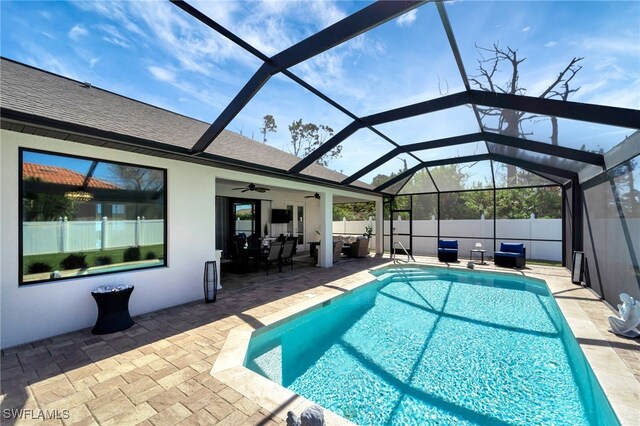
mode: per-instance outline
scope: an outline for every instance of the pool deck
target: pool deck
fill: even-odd
[[[198,301],[134,317],[136,324],[127,331],[95,337],[86,329],[3,350],[0,358],[1,374],[3,425],[42,423],[46,424],[181,425],[211,424],[230,425],[262,425],[285,424],[287,410],[293,410],[298,416],[309,401],[241,367],[248,337],[252,331],[303,311],[372,280],[369,270],[390,264],[389,257],[372,257],[338,262],[333,268],[323,269],[299,261],[294,269],[269,274],[226,275],[216,304],[206,304]],[[493,270],[530,276],[546,280],[618,416],[624,425],[638,425],[640,417],[640,340],[620,338],[607,331],[607,316],[615,312],[588,289],[571,284],[569,274],[564,268],[530,265],[523,271],[511,271],[491,265],[476,265],[477,270]],[[350,423],[325,410],[328,425]],[[4,415],[8,409],[22,410],[20,419],[7,419]],[[445,265],[430,257],[416,257],[417,263]],[[42,420],[42,413],[56,415],[54,419]],[[465,267],[465,261],[451,267]]]

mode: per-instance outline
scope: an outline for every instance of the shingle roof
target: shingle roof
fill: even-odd
[[[67,185],[79,187],[83,185],[85,177],[83,174],[65,168],[39,164],[28,163],[26,162],[22,164],[23,178],[31,178],[38,179],[44,182]],[[118,185],[99,179],[91,178],[86,186],[89,188],[112,189],[118,189]]]
[[[207,123],[147,104],[70,79],[2,58],[0,64],[0,106],[15,111],[50,119],[179,147],[190,148],[209,127]],[[283,170],[287,170],[300,161],[299,157],[230,131],[224,130],[206,151],[212,154]],[[316,164],[315,164],[305,170],[305,174],[336,182],[342,181],[347,176]]]

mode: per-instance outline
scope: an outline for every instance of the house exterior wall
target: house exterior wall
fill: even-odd
[[[208,167],[125,152],[17,133],[3,130],[0,144],[1,192],[0,222],[2,227],[0,242],[1,314],[1,344],[3,348],[93,325],[97,316],[97,306],[89,292],[99,286],[127,284],[136,286],[129,304],[131,314],[135,315],[195,300],[202,297],[202,264],[215,258],[215,219],[214,215],[216,170]],[[18,207],[19,166],[18,147],[48,150],[64,154],[71,154],[167,169],[167,218],[168,222],[167,249],[168,267],[124,272],[105,275],[19,286],[18,232],[19,228]]]
[[[216,195],[239,197],[239,192],[230,189],[238,184],[228,184],[219,182],[255,182],[273,189],[265,194],[244,194],[247,198],[262,199],[273,208],[284,208],[289,201],[304,205],[306,222],[305,237],[307,241],[315,241],[323,219],[318,200],[303,197],[318,192],[322,195],[334,192],[309,183],[293,181],[138,154],[5,130],[0,130],[0,225],[0,347],[4,348],[92,326],[97,318],[97,306],[90,293],[99,286],[127,284],[135,286],[129,304],[130,314],[137,315],[203,298],[202,281],[202,269],[205,261],[215,259],[216,222],[215,207]],[[19,148],[35,149],[99,159],[123,162],[136,165],[167,169],[167,267],[123,272],[19,286],[19,198]],[[272,236],[286,232],[286,225],[271,225]],[[344,197],[354,197],[352,192],[336,189],[335,193]],[[379,197],[356,194],[363,201],[374,201]]]

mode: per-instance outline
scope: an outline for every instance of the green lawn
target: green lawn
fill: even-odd
[[[541,260],[531,260],[527,259],[526,262],[528,264],[540,265],[549,266],[554,266],[561,267],[563,262],[559,261]]]
[[[56,270],[61,269],[60,262],[72,253],[52,253],[50,254],[44,254],[24,256],[23,261],[23,275],[28,273],[30,265],[37,262],[41,262],[51,266],[51,270]],[[89,267],[96,266],[96,258],[104,256],[109,256],[114,264],[124,262],[123,257],[124,253],[127,248],[118,248],[118,249],[87,251],[83,252],[86,256],[86,262]],[[161,244],[158,245],[144,246],[140,246],[141,256],[141,261],[147,258],[148,253],[152,252],[156,258],[164,258],[164,246]]]

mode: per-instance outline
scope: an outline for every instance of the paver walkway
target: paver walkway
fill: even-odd
[[[354,273],[381,265],[390,259],[372,256],[368,258],[339,262],[334,268],[322,269],[298,262],[294,270],[285,269],[282,273],[239,275],[226,275],[216,304],[206,304],[199,301],[134,317],[135,325],[126,331],[96,337],[87,329],[3,350],[1,355],[2,425],[39,423],[50,424],[158,425],[191,424],[249,425],[284,424],[286,413],[281,411],[270,412],[212,377],[210,371],[230,329],[245,323],[259,328],[261,318],[333,288],[339,282],[349,282]],[[619,341],[611,337],[621,357],[635,368],[636,377],[640,378],[638,343],[633,341]],[[596,304],[585,302],[588,315],[601,317],[609,308],[601,303]],[[540,274],[558,274],[569,276],[562,268],[532,267]],[[421,262],[436,262],[431,258],[420,258]],[[7,418],[18,413],[20,418]],[[42,415],[55,417],[43,420]]]

